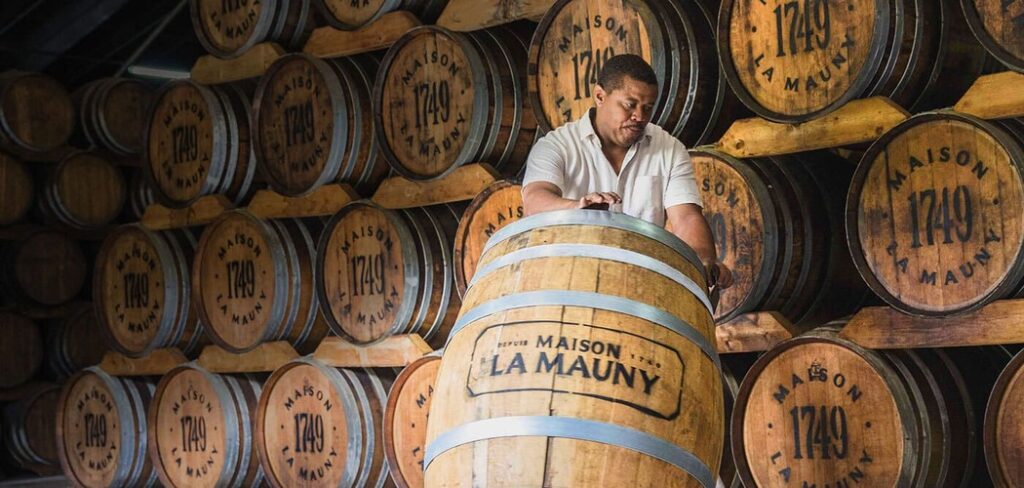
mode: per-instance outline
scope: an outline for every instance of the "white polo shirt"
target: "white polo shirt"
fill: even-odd
[[[591,192],[615,192],[622,197],[622,212],[664,227],[666,219],[666,209],[675,205],[691,203],[702,206],[689,154],[681,142],[663,129],[653,124],[647,124],[644,135],[626,152],[620,172],[617,176],[601,149],[601,141],[594,130],[589,111],[578,120],[564,125],[548,133],[534,145],[528,157],[523,186],[540,181],[553,183],[561,189],[564,198],[577,200]]]

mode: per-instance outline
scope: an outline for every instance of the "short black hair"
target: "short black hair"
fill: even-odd
[[[612,57],[605,61],[598,77],[598,84],[608,92],[621,88],[624,84],[623,79],[627,76],[638,81],[657,86],[658,82],[657,76],[651,66],[640,56],[633,54],[620,54]]]

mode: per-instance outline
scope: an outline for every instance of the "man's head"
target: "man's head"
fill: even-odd
[[[624,54],[611,57],[604,64],[599,74],[597,84],[594,90],[594,98],[596,107],[595,130],[604,141],[622,147],[629,147],[643,136],[645,127],[650,120],[658,94],[658,81],[652,67],[638,55]]]

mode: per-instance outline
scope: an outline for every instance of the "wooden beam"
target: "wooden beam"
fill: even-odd
[[[142,225],[152,230],[162,230],[204,225],[213,221],[223,213],[234,208],[231,202],[223,195],[216,194],[202,197],[188,207],[180,209],[169,208],[159,204],[154,204],[147,207],[141,219]]]
[[[276,341],[261,344],[252,350],[241,354],[231,353],[215,345],[206,346],[197,361],[202,366],[211,372],[220,373],[250,373],[271,372],[300,356],[287,341]]]
[[[194,65],[191,71],[191,79],[196,82],[209,85],[225,83],[252,78],[260,77],[270,65],[286,52],[280,45],[268,42],[257,44],[237,58],[233,59],[221,59],[211,55],[201,56]]]
[[[472,199],[484,189],[502,176],[490,166],[484,163],[463,165],[447,176],[436,180],[422,181],[414,181],[398,176],[389,178],[382,183],[372,198],[374,202],[386,208],[392,209],[417,207]]]
[[[329,58],[347,56],[388,48],[407,31],[421,24],[419,20],[408,11],[396,11],[384,15],[374,22],[355,31],[343,31],[328,26],[315,29],[303,49],[304,53],[323,58]]]
[[[971,87],[954,107],[955,111],[986,119],[1024,117],[1024,73],[1008,71],[979,77]]]
[[[325,338],[313,354],[314,358],[334,367],[404,367],[423,356],[432,352],[431,348],[418,334],[390,336],[376,343],[363,346],[350,343],[338,337],[332,336]]]
[[[142,358],[130,358],[114,351],[107,351],[99,365],[100,369],[114,376],[157,376],[165,374],[175,367],[188,361],[182,352],[175,348],[159,349]]]
[[[788,154],[873,141],[909,117],[909,113],[886,97],[873,97],[868,99],[854,100],[835,111],[820,118],[799,124],[782,124],[759,118],[742,119],[734,122],[713,149],[741,158]]]
[[[539,20],[554,4],[556,0],[450,0],[435,24],[456,31],[471,31],[503,24],[523,19]]]
[[[794,337],[794,327],[789,320],[776,311],[743,314],[729,321],[716,326],[716,338],[718,352],[722,354],[765,351],[773,348],[776,344]]]
[[[270,190],[259,190],[253,197],[247,209],[253,215],[263,218],[295,218],[334,215],[342,206],[361,197],[347,184],[329,184],[321,187],[307,195],[300,197],[286,197]]]
[[[879,349],[902,348],[925,348],[991,345],[1024,343],[1024,298],[996,301],[974,312],[956,316],[929,318],[908,315],[888,307],[871,307],[862,309],[850,319],[839,335],[864,347]]]

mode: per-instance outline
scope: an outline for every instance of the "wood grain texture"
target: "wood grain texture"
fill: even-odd
[[[32,204],[34,195],[32,178],[26,167],[22,162],[10,155],[0,153],[0,225],[5,226],[18,222],[26,215]]]
[[[256,45],[237,58],[228,60],[209,55],[199,57],[191,69],[191,79],[199,83],[211,85],[238,81],[259,77],[280,57],[285,54],[285,50],[279,45],[275,43],[262,43]]]
[[[873,141],[909,117],[909,113],[885,97],[873,97],[865,99],[851,101],[834,112],[803,123],[791,124],[772,122],[762,118],[749,118],[735,121],[715,145],[715,149],[736,157],[756,157],[787,154]]]
[[[5,270],[0,275],[0,293],[6,295],[7,300],[17,302],[25,305],[52,306],[63,304],[75,298],[83,288],[90,264],[83,250],[82,245],[68,234],[48,228],[32,228],[24,235],[13,241],[7,242],[0,248],[0,269]]]
[[[98,364],[109,349],[104,339],[95,309],[91,304],[75,304],[74,310],[69,316],[50,320],[48,326],[46,348],[46,366],[59,379],[67,378],[82,369]]]
[[[61,223],[75,229],[87,230],[100,228],[114,221],[122,212],[127,196],[127,186],[122,173],[112,162],[95,152],[79,152],[71,155],[60,162],[51,170],[41,196],[44,211]]]
[[[431,351],[430,346],[419,336],[415,334],[401,334],[388,337],[374,344],[364,345],[353,344],[337,337],[328,337],[323,340],[313,355],[317,360],[334,367],[405,367]]]
[[[360,198],[349,184],[328,184],[320,187],[309,194],[299,197],[288,197],[269,190],[260,190],[256,192],[246,209],[250,213],[263,219],[283,218],[321,217],[333,215],[345,205]]]
[[[417,207],[472,199],[501,176],[489,164],[478,163],[463,165],[447,176],[441,179],[428,181],[414,181],[397,175],[384,181],[371,199],[384,208],[396,209]]]
[[[232,59],[244,56],[261,44],[274,42],[290,49],[298,49],[305,40],[313,26],[313,11],[309,1],[291,1],[267,0],[248,2],[223,2],[215,0],[190,0],[190,15],[197,39],[206,50],[219,58]]]
[[[1024,72],[1024,2],[1017,0],[960,0],[968,23],[982,45],[994,56],[1007,66],[1019,72]]]
[[[463,296],[475,272],[479,258],[487,241],[494,232],[523,217],[522,187],[507,180],[500,180],[488,186],[475,197],[460,219],[459,226],[454,238],[455,279],[459,294]]]
[[[59,82],[47,75],[40,73],[13,71],[0,72],[0,121],[0,144],[9,150],[33,153],[45,153],[61,146],[71,137],[74,126],[74,108],[69,93]]]
[[[1017,487],[1024,484],[1024,471],[1020,462],[1020,447],[1022,443],[1021,425],[1024,420],[1021,409],[1017,408],[1024,393],[1022,379],[1022,364],[1024,357],[1019,352],[1006,366],[996,381],[989,397],[984,420],[984,451],[987,467],[995,486],[1002,488]]]
[[[73,93],[72,99],[75,103],[78,114],[77,123],[77,133],[87,144],[100,147],[122,157],[136,158],[142,153],[142,130],[149,116],[147,111],[152,100],[153,90],[146,84],[138,80],[123,78],[101,78],[82,86]]]
[[[274,341],[262,343],[245,353],[232,353],[216,345],[205,346],[196,362],[201,365],[209,371],[219,373],[268,373],[273,371],[288,362],[299,357],[294,347],[287,341]]]
[[[467,32],[512,22],[517,20],[526,19],[536,20],[543,16],[556,2],[556,0],[450,0],[436,23],[441,26],[454,31]]]
[[[323,14],[321,18],[330,26],[341,31],[354,31],[358,32],[375,26],[382,20],[393,14],[401,14],[416,19],[416,23],[433,24],[444,8],[448,0],[363,0],[356,2],[349,0],[312,0]]]
[[[145,209],[141,222],[146,228],[154,230],[163,230],[184,228],[205,225],[214,221],[222,214],[234,208],[233,204],[223,195],[209,195],[198,199],[185,209],[170,208],[160,204],[152,204]]]
[[[768,351],[778,344],[793,337],[796,329],[789,320],[777,312],[754,312],[740,315],[724,323],[718,324],[715,330],[718,353],[735,353]]]
[[[383,422],[385,451],[391,471],[391,475],[398,488],[418,488],[424,485],[422,464],[426,442],[426,434],[429,410],[440,361],[440,355],[431,355],[419,359],[405,367],[396,379],[389,394]]]
[[[1017,117],[1024,117],[1024,74],[1009,71],[1000,73],[982,76],[977,80],[954,107],[955,111],[986,119],[993,119]]]
[[[388,48],[407,31],[422,24],[415,16],[405,11],[396,11],[385,14],[373,22],[354,31],[346,31],[327,26],[315,29],[303,48],[302,52],[322,58],[333,58],[354,55]]]
[[[179,365],[189,361],[180,350],[174,348],[155,349],[146,356],[138,358],[129,357],[115,351],[107,351],[97,367],[111,375],[122,376],[158,376],[163,375]]]
[[[1017,325],[1024,316],[1024,300],[1012,299],[995,301],[976,311],[957,316],[934,318],[911,316],[888,307],[867,307],[855,314],[839,335],[864,347],[879,349],[974,346],[1024,343],[1024,333]]]

